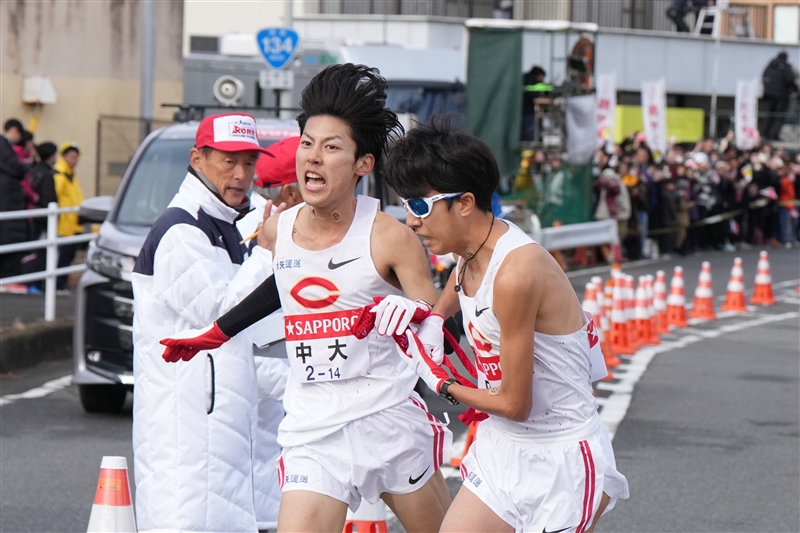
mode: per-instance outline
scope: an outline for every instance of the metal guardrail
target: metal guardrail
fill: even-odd
[[[75,272],[80,272],[86,269],[86,265],[76,265],[58,268],[58,245],[88,242],[96,238],[97,234],[86,234],[67,237],[57,237],[58,215],[68,213],[74,213],[79,211],[79,207],[58,207],[58,203],[52,202],[47,208],[27,210],[0,212],[0,222],[33,218],[47,218],[46,238],[36,240],[4,245],[0,245],[0,254],[4,254],[46,248],[46,267],[44,271],[4,278],[0,278],[0,285],[30,282],[45,279],[45,321],[53,321],[55,317],[56,289],[56,278],[61,275],[65,275]]]

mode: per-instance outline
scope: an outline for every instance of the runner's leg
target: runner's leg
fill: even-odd
[[[437,471],[421,488],[413,492],[405,494],[396,494],[384,493],[380,496],[398,518],[407,533],[426,533],[439,531],[448,508],[450,499],[446,483],[440,471]]]
[[[482,533],[487,532],[506,533],[513,532],[514,528],[498,516],[469,489],[462,486],[448,511],[441,528],[441,533]]]
[[[347,504],[341,501],[323,494],[302,490],[283,491],[280,504],[277,529],[278,533],[342,533],[346,519]]]
[[[601,499],[599,506],[595,513],[594,518],[592,522],[591,527],[585,530],[586,533],[592,533],[599,519],[608,505],[610,498],[607,494],[603,493]]]

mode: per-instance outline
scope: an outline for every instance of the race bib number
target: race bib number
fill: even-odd
[[[368,339],[359,340],[350,332],[362,309],[355,309],[323,313],[285,316],[284,321],[287,353],[290,363],[293,378],[299,383],[312,383],[343,380],[366,375],[370,365]]]

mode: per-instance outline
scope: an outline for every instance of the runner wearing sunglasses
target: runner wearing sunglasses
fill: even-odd
[[[474,137],[437,123],[430,127],[419,126],[395,144],[385,167],[387,181],[404,200],[408,224],[433,254],[454,253],[459,262],[433,310],[449,317],[460,308],[469,343],[473,349],[479,382],[477,390],[457,383],[430,356],[429,348],[417,344],[411,332],[386,327],[385,335],[406,334],[409,348],[401,354],[432,390],[491,416],[479,425],[477,437],[460,466],[464,484],[447,512],[441,532],[593,531],[599,516],[613,507],[618,499],[628,497],[627,481],[617,470],[609,436],[599,419],[591,382],[607,374],[591,321],[586,318],[568,279],[553,258],[516,226],[493,217],[490,200],[500,178],[497,165],[488,145]],[[395,313],[389,304],[382,312]]]
[[[424,401],[413,391],[418,377],[397,354],[394,340],[377,334],[390,328],[406,327],[417,310],[427,314],[436,296],[423,247],[412,231],[380,211],[377,199],[354,195],[357,182],[375,168],[389,137],[403,132],[395,114],[385,108],[386,83],[375,68],[346,64],[327,67],[304,88],[298,120],[302,134],[296,156],[297,181],[305,203],[269,218],[263,229],[274,256],[274,275],[212,326],[165,340],[165,361],[188,360],[201,350],[217,346],[282,305],[285,316],[286,347],[291,369],[284,399],[286,416],[279,428],[278,443],[284,448],[277,469],[283,492],[277,530],[295,532],[342,532],[348,506],[355,511],[363,497],[372,504],[383,498],[407,531],[438,531],[451,498],[438,466],[449,456],[450,431],[427,411]],[[351,333],[351,327],[362,308],[373,303],[374,296],[386,297],[375,309],[381,316],[376,329],[361,341]],[[431,348],[442,345],[442,318],[433,316],[423,322],[418,331]]]

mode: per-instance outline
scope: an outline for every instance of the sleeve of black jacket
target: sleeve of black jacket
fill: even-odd
[[[17,158],[10,143],[7,139],[0,139],[0,170],[7,176],[20,181],[24,178],[29,169],[29,165],[21,163]]]

